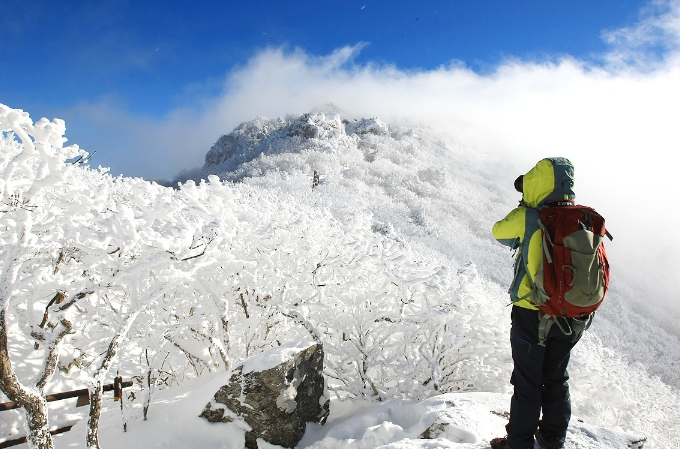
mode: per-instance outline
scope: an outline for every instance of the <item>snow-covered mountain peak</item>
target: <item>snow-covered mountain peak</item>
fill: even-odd
[[[262,117],[241,124],[231,132],[220,137],[205,157],[205,163],[200,176],[204,178],[211,174],[218,174],[222,179],[237,180],[245,175],[238,170],[241,166],[259,157],[287,153],[301,153],[307,151],[331,151],[335,148],[341,148],[346,146],[357,147],[366,134],[389,137],[389,126],[376,117],[350,121],[342,118],[339,113],[331,111],[324,112],[314,111],[297,116],[289,115],[284,118],[269,119]]]

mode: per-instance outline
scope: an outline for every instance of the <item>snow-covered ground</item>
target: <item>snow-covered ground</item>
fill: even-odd
[[[231,366],[274,345],[321,335],[326,351],[326,366],[332,398],[330,421],[323,427],[311,426],[298,447],[323,448],[488,447],[488,439],[503,435],[510,394],[509,309],[506,291],[511,277],[512,254],[492,240],[489,228],[519,200],[511,185],[519,167],[477,151],[473,144],[425,124],[385,123],[376,118],[354,120],[327,106],[309,114],[271,120],[259,117],[219,140],[207,156],[200,177],[216,174],[225,182],[186,183],[176,191],[137,179],[111,178],[103,172],[76,166],[43,201],[62,211],[72,207],[74,216],[56,213],[48,218],[65,229],[51,240],[40,233],[54,265],[65,238],[79,253],[58,273],[19,277],[18,287],[42,286],[41,294],[18,296],[41,317],[54,282],[85,282],[74,276],[98,237],[107,241],[105,258],[129,250],[131,255],[116,268],[136,273],[135,263],[160,247],[187,264],[163,261],[163,269],[192,278],[168,294],[135,302],[125,294],[131,285],[143,295],[154,286],[120,283],[104,291],[100,279],[87,285],[103,292],[90,295],[80,314],[92,321],[64,343],[62,365],[47,391],[61,391],[88,382],[108,341],[107,330],[121,322],[127,306],[143,304],[114,370],[137,379],[124,414],[108,398],[100,429],[103,448],[196,447],[243,448],[243,430],[234,424],[212,425],[196,417],[226,376],[223,353]],[[574,414],[568,436],[568,448],[622,448],[646,436],[648,448],[674,447],[680,443],[680,342],[657,324],[658,312],[646,308],[640,282],[618,274],[616,239],[608,248],[613,268],[612,288],[592,327],[574,351],[570,368]],[[26,335],[23,313],[18,313],[12,324],[15,346],[13,357],[23,378],[31,378],[40,356]],[[22,418],[18,412],[2,412],[0,441],[22,434]],[[85,419],[55,441],[56,447],[85,447]],[[74,401],[54,404],[54,422],[77,419]],[[437,420],[450,424],[435,439],[423,440],[419,436]],[[368,374],[375,390],[356,375],[357,362],[370,364]],[[19,151],[10,135],[3,140],[3,151]],[[143,398],[151,398],[148,421],[142,421]],[[92,277],[105,278],[111,265],[104,264]],[[220,316],[230,323],[228,332],[218,325]],[[155,379],[150,389],[144,380],[149,371]],[[13,229],[6,213],[1,224]],[[318,185],[312,189],[314,171],[319,175]],[[111,210],[119,221],[109,225]],[[347,342],[362,342],[361,351]],[[129,431],[121,432],[124,418]]]
[[[396,400],[380,403],[365,401],[332,402],[330,419],[325,426],[310,424],[304,437],[297,447],[312,449],[371,449],[378,448],[405,449],[429,449],[440,448],[463,449],[487,449],[489,440],[502,433],[506,422],[510,395],[478,392],[474,393],[454,393],[439,395],[420,401]],[[245,430],[237,424],[210,424],[198,416],[218,388],[229,380],[226,374],[221,374],[204,380],[198,385],[188,385],[161,399],[153,406],[157,408],[146,423],[141,420],[141,412],[136,410],[134,423],[123,434],[120,410],[110,409],[103,417],[102,446],[112,448],[204,448],[243,449]],[[607,429],[587,424],[575,415],[567,437],[568,447],[579,449],[601,449],[638,447],[634,442],[643,439],[639,434]],[[69,432],[56,438],[56,447],[82,447],[86,424],[82,421]],[[259,439],[258,446],[263,449],[279,448]],[[421,437],[428,428],[433,428],[428,440]]]

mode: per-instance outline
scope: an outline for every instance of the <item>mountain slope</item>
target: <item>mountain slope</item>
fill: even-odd
[[[91,384],[113,338],[121,344],[119,357],[111,360],[116,373],[135,380],[122,415],[131,432],[122,435],[118,403],[106,400],[101,440],[108,447],[139,448],[163,444],[174,435],[178,441],[201,441],[202,447],[242,447],[242,427],[207,427],[192,409],[204,405],[225,370],[272,346],[313,338],[323,342],[333,422],[309,433],[303,444],[320,447],[429,447],[459,444],[481,448],[492,435],[503,433],[501,415],[507,412],[510,371],[508,285],[511,273],[512,254],[492,240],[488,230],[513,204],[511,164],[478,153],[473,146],[432,127],[384,123],[377,118],[343,121],[335,109],[274,120],[260,118],[221,138],[209,153],[203,172],[208,182],[187,182],[175,190],[139,179],[114,177],[67,160],[74,155],[88,156],[76,147],[63,147],[64,122],[41,120],[34,125],[26,113],[0,105],[3,135],[0,141],[0,170],[5,206],[0,217],[0,274],[12,284],[11,295],[1,297],[13,358],[19,378],[30,381],[40,368],[45,346],[35,347],[36,329],[56,288],[78,304],[63,312],[74,328],[60,347],[59,369],[46,390],[52,393]],[[678,442],[677,341],[634,312],[631,305],[642,304],[622,280],[618,280],[600,315],[574,352],[571,367],[574,416],[570,433],[574,447],[603,448],[648,435],[650,447],[671,447]],[[413,440],[440,415],[457,420],[444,440]],[[0,414],[0,441],[21,436],[24,416],[15,411]],[[71,403],[49,409],[51,423],[79,418]],[[83,446],[85,422],[59,440],[73,448]],[[31,264],[12,271],[16,253]],[[150,404],[149,422],[142,422],[143,407]],[[452,410],[457,398],[469,405]]]
[[[216,143],[206,157],[203,174],[214,173],[226,180],[241,182],[327,209],[337,220],[346,221],[358,214],[366,214],[371,231],[409,245],[445,264],[456,267],[472,261],[480,276],[480,295],[490,308],[471,303],[465,314],[492,313],[499,317],[496,326],[505,326],[510,311],[501,305],[508,302],[504,292],[511,278],[512,255],[490,237],[491,225],[514,206],[518,196],[511,188],[515,173],[507,169],[513,165],[476,152],[471,144],[458,142],[456,137],[431,127],[383,123],[378,118],[344,121],[334,109],[325,111],[273,120],[261,118],[242,125]],[[645,300],[636,296],[635,286],[616,276],[614,270],[613,287],[594,324],[574,351],[571,369],[575,413],[595,424],[639,430],[647,429],[663,441],[677,441],[679,430],[680,345],[675,337],[660,330],[652,316],[642,316],[634,312]],[[507,347],[502,331],[499,338],[486,342],[488,347]],[[320,184],[312,190],[313,172],[320,174]]]

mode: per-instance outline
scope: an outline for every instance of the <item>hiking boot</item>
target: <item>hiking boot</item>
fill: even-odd
[[[490,445],[491,449],[510,449],[507,442],[507,437],[502,437],[504,438],[495,438],[490,441]]]
[[[541,449],[563,449],[562,446],[558,446],[553,444],[548,443],[543,437],[540,432],[540,429],[536,431],[535,436],[536,441]]]

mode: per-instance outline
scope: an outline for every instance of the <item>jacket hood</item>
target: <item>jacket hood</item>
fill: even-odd
[[[524,175],[523,182],[523,202],[529,207],[535,208],[544,205],[547,201],[562,200],[575,200],[575,194],[573,190],[574,182],[574,168],[571,162],[565,158],[547,158],[538,162],[535,166]]]

